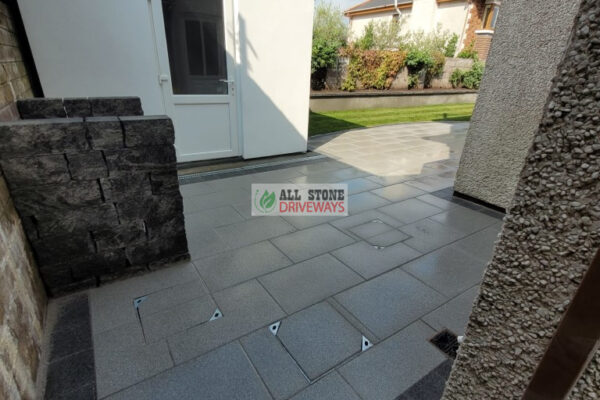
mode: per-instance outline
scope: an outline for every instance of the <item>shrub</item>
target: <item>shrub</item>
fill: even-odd
[[[338,58],[338,49],[346,44],[348,28],[343,19],[342,13],[340,9],[325,2],[319,2],[315,8],[313,27],[312,58],[311,61],[311,84],[315,90],[324,88],[324,82],[327,68],[336,65]]]
[[[470,89],[479,89],[483,74],[484,70],[484,65],[479,61],[475,61],[472,66],[470,70],[464,73],[462,81],[464,87]]]
[[[450,82],[454,88],[461,87],[472,89],[479,89],[484,70],[484,64],[479,61],[475,61],[472,66],[471,69],[466,71],[459,69],[454,70],[450,78]]]
[[[474,41],[472,41],[469,45],[464,48],[457,56],[459,58],[472,59],[475,61],[479,60],[478,59],[478,55],[477,51],[474,50]]]
[[[380,50],[397,50],[402,47],[405,39],[401,32],[405,22],[405,17],[402,17],[398,20],[389,20],[376,22],[373,27],[373,47]]]
[[[455,69],[452,73],[449,80],[452,86],[452,87],[457,88],[461,86],[463,81],[463,76],[465,72],[461,69]]]
[[[342,85],[342,90],[352,91],[356,89],[359,81],[364,89],[389,89],[397,74],[404,65],[405,61],[405,53],[401,51],[381,50],[364,50],[353,46],[343,50],[342,54],[350,59],[346,78]]]
[[[431,83],[434,78],[439,77],[443,74],[444,67],[445,63],[445,55],[438,51],[434,51],[431,55],[432,56],[433,64],[425,69],[425,74],[424,85],[427,89],[427,87],[431,87]]]
[[[365,27],[363,34],[356,42],[357,47],[362,50],[372,50],[375,46],[375,34],[374,36],[375,25],[373,21],[370,21]]]
[[[411,89],[417,86],[421,71],[427,71],[435,66],[435,60],[431,52],[427,49],[417,48],[412,48],[407,54],[405,63],[408,70],[409,79],[408,82],[408,88]]]
[[[430,52],[424,49],[412,49],[407,53],[406,58],[406,65],[410,72],[418,72],[426,68],[428,68],[434,65],[434,61],[433,57]]]
[[[454,57],[456,50],[459,37],[459,35],[455,33],[450,37],[450,38],[446,44],[446,46],[444,51],[444,55],[447,57]]]
[[[441,29],[441,25],[438,24],[437,28],[433,32],[425,33],[422,31],[415,31],[408,34],[403,39],[401,47],[407,49],[407,50],[416,49],[432,52],[438,52],[445,53],[447,45],[451,38],[450,33]]]

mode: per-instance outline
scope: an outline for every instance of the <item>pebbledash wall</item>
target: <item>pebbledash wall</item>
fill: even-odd
[[[600,92],[598,85],[600,70],[600,3],[595,0],[583,0],[573,27],[571,6],[558,1],[545,2],[517,1],[503,3],[504,23],[511,14],[518,20],[517,7],[531,11],[533,6],[552,10],[553,16],[574,28],[551,86],[550,97],[541,108],[541,115],[532,139],[533,145],[525,158],[516,191],[492,260],[487,269],[461,346],[444,394],[444,400],[483,399],[518,399],[522,397],[568,306],[600,246]],[[570,399],[595,399],[600,393],[600,352],[597,352],[570,394]],[[555,30],[564,31],[565,27],[546,21]],[[495,102],[504,103],[510,100],[499,97]],[[512,74],[518,80],[519,70]],[[535,28],[545,30],[542,23]],[[559,9],[568,14],[559,16]],[[498,61],[494,52],[492,60]],[[535,35],[531,40],[537,42]]]
[[[160,267],[169,263],[189,258],[183,218],[183,206],[177,179],[173,124],[167,116],[143,116],[139,98],[91,98],[86,99],[30,99],[17,102],[22,121],[0,124],[0,163],[36,258],[43,282],[52,295],[92,286],[128,274]]]
[[[43,327],[46,308],[46,295],[20,221],[12,201],[3,175],[0,170],[0,399],[35,399],[37,373],[43,337]],[[18,116],[14,100],[33,96],[16,35],[13,18],[11,11],[4,2],[0,1],[0,121],[15,120]]]
[[[456,191],[504,208],[510,205],[527,152],[532,143],[550,89],[551,81],[568,41],[579,1],[549,0],[545,1],[511,0],[502,4],[478,98],[471,121],[454,187]]]

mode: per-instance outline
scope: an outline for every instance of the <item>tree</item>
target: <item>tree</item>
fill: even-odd
[[[337,7],[326,1],[319,1],[316,5],[314,14],[311,71],[311,84],[314,89],[322,89],[324,85],[327,69],[337,64],[338,50],[346,44],[348,32],[348,28],[343,19],[342,11]]]

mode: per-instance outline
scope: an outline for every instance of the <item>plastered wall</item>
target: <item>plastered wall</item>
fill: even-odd
[[[550,90],[551,80],[561,59],[570,34],[579,1],[546,0],[512,0],[502,3],[491,48],[474,113],[472,117],[455,184],[456,191],[504,208],[508,207],[513,196],[523,164],[537,128]]]
[[[492,259],[487,269],[467,327],[466,340],[461,346],[444,394],[444,400],[483,399],[520,399],[528,385],[586,271],[600,246],[600,93],[598,78],[600,74],[600,26],[596,21],[600,11],[600,3],[594,0],[583,0],[573,31],[572,40],[560,58],[561,62],[551,85],[550,98],[545,100],[531,140],[533,144],[523,161],[510,209]],[[599,354],[595,356],[577,383],[570,399],[596,399],[600,392]]]

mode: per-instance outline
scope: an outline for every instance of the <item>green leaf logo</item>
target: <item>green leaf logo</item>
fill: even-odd
[[[274,192],[269,193],[266,189],[263,194],[260,198],[257,205],[256,200],[259,194],[258,189],[255,194],[255,202],[256,208],[260,211],[264,213],[269,213],[273,211],[275,207],[275,203],[276,197]]]

